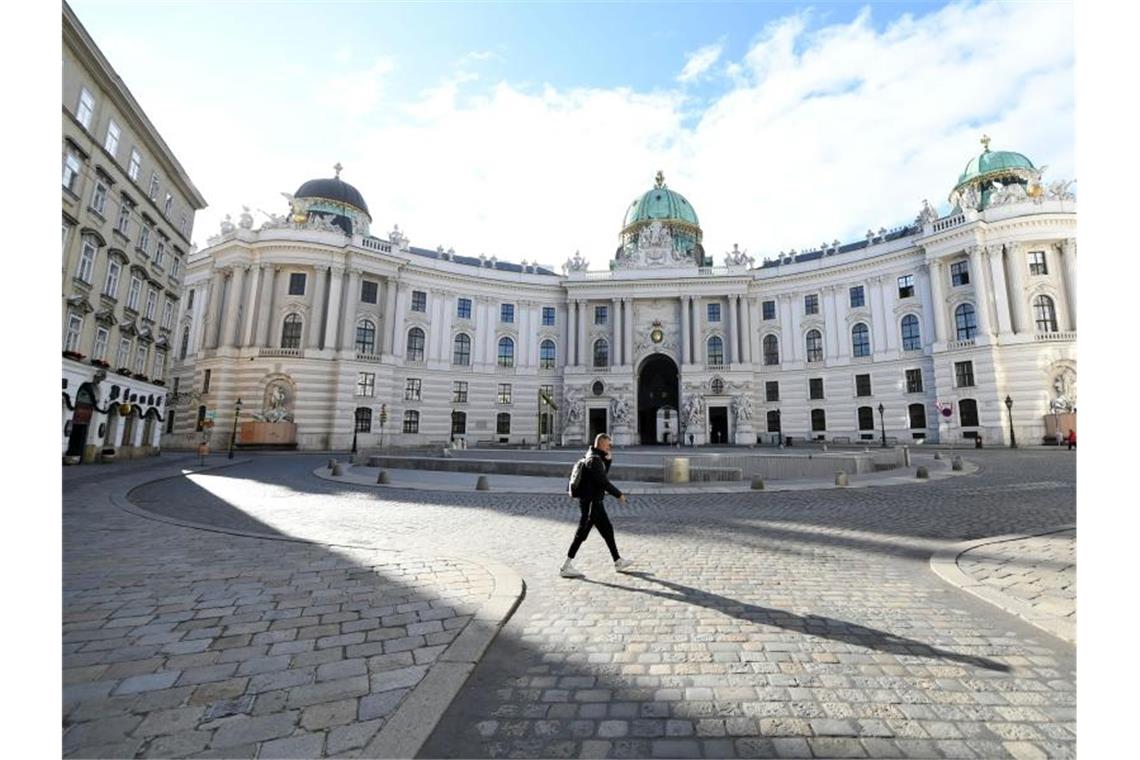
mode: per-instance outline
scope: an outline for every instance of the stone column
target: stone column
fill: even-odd
[[[578,302],[574,299],[568,299],[567,304],[566,337],[566,342],[567,348],[564,363],[565,366],[577,366],[577,332]]]
[[[838,356],[838,349],[840,342],[839,312],[836,306],[836,288],[832,286],[825,286],[822,290],[822,299],[821,307],[824,311],[825,333],[826,337],[825,354],[830,361]]]
[[[440,319],[434,325],[440,337],[440,343],[439,360],[448,366],[451,362],[452,340],[451,332],[455,312],[454,303],[441,297],[437,299],[440,303]]]
[[[897,285],[893,286],[887,279],[882,292],[882,332],[876,335],[872,335],[872,344],[876,352],[884,351],[891,352],[897,352],[900,344],[900,333],[895,316],[895,303],[898,297]],[[915,295],[920,294],[916,286]]]
[[[1077,327],[1077,285],[1076,264],[1077,246],[1075,238],[1067,238],[1057,246],[1062,258],[1063,270],[1063,284],[1068,304],[1068,323],[1067,330],[1076,331]]]
[[[876,276],[871,278],[871,334],[872,354],[880,354],[885,352],[886,348],[884,338],[886,331],[887,318],[886,305],[887,299],[886,292],[891,286],[891,279],[883,276]]]
[[[835,350],[833,354],[829,354],[838,359],[849,358],[852,353],[852,347],[849,333],[846,335],[840,335],[836,342]],[[833,301],[836,317],[837,333],[844,332],[839,326],[846,324],[846,320],[842,320],[838,317],[843,311],[840,305],[844,294],[843,288],[837,286],[833,294]],[[865,291],[865,300],[867,297],[868,286],[864,285]],[[876,336],[872,335],[872,345],[873,347]]]
[[[680,296],[681,322],[681,335],[682,357],[682,364],[687,365],[692,363],[691,347],[691,336],[692,332],[691,317],[691,306],[692,300],[690,296]]]
[[[944,290],[944,283],[945,267],[942,261],[937,259],[933,259],[929,261],[931,296],[932,300],[931,308],[934,318],[934,342],[944,342],[950,339],[947,329],[946,321],[947,317]]]
[[[994,289],[997,312],[998,332],[1002,335],[1010,335],[1012,331],[1008,291],[1002,265],[1002,250],[1000,245],[985,246],[985,257],[988,263]]]
[[[325,291],[328,275],[328,270],[325,266],[316,267],[316,274],[312,298],[312,306],[307,335],[305,343],[308,348],[319,349],[323,335],[323,322],[325,310]]]
[[[244,281],[245,267],[241,266],[233,266],[231,270],[230,282],[227,291],[224,322],[222,327],[221,342],[221,347],[234,347],[237,337],[238,309],[241,301]]]
[[[148,443],[156,449],[158,449],[162,432],[163,423],[156,418],[152,427],[151,441]],[[167,408],[164,417],[171,413],[169,408]]]
[[[262,271],[263,266],[251,267],[248,288],[248,295],[245,300],[245,315],[244,324],[238,346],[247,347],[254,345],[254,330],[258,315],[260,302],[259,293]]]
[[[614,317],[612,327],[614,349],[612,363],[617,366],[624,366],[622,350],[623,324],[622,319],[621,306],[622,302],[620,298],[614,298],[611,300]]]
[[[332,267],[330,289],[327,312],[328,316],[325,323],[323,347],[334,351],[337,347],[337,337],[338,329],[341,319],[342,297],[342,289],[345,270],[341,267]]]
[[[1006,243],[1006,272],[1010,285],[1010,300],[1013,331],[1017,334],[1032,332],[1028,316],[1025,289],[1026,263],[1023,243]]]
[[[130,445],[137,448],[142,445],[145,426],[145,420],[141,417],[137,417],[133,427]]]
[[[384,318],[382,330],[382,354],[393,355],[394,351],[395,324],[397,288],[397,283],[389,276],[384,281]]]
[[[360,301],[360,279],[362,273],[360,269],[353,267],[348,270],[348,282],[347,287],[342,296],[343,306],[339,346],[343,350],[355,354],[355,327],[357,308]],[[377,332],[380,344],[383,344],[382,329]],[[381,353],[381,346],[377,345],[374,349],[377,353]]]
[[[588,356],[590,352],[587,343],[587,330],[586,325],[588,317],[589,307],[587,300],[579,300],[578,338],[577,338],[579,366],[588,366],[590,360]]]
[[[990,300],[990,291],[986,283],[982,260],[982,246],[969,246],[968,252],[970,263],[970,271],[975,274],[973,282],[977,304],[976,311],[979,318],[979,332],[988,337],[993,335]]]
[[[271,323],[274,318],[273,305],[278,267],[262,264],[261,268],[265,271],[262,276],[262,292],[259,301],[259,312],[256,328],[256,345],[264,347],[270,347]]]
[[[781,325],[782,361],[787,362],[795,361],[800,354],[799,350],[798,320],[794,318],[791,295],[779,295],[778,299],[781,315]]]
[[[761,353],[759,329],[761,325],[758,300],[748,296],[745,301],[748,317],[749,362],[754,365],[758,363],[762,360]]]
[[[218,347],[222,321],[223,291],[225,283],[225,269],[218,268],[214,270],[213,277],[210,285],[208,303],[205,313],[209,321],[206,332],[204,349],[213,349]]]
[[[931,290],[931,283],[930,266],[928,262],[924,262],[918,266],[918,275],[919,295],[923,302],[921,331],[921,339],[923,344],[932,342],[935,336],[933,296]]]
[[[743,348],[744,344],[741,328],[742,321],[740,312],[741,300],[739,295],[732,295],[729,300],[732,314],[733,348],[734,360],[736,364],[743,363],[743,358],[744,352]]]
[[[625,337],[623,341],[627,367],[633,365],[635,360],[634,353],[634,314],[633,299],[627,298],[623,300],[625,311],[623,318],[623,323],[625,331]]]
[[[531,301],[520,300],[517,305],[518,330],[517,351],[517,366],[523,368],[531,365],[531,348],[535,334],[535,330],[531,325],[530,311]]]
[[[392,354],[396,357],[401,358],[405,357],[407,348],[406,325],[404,317],[407,311],[409,292],[407,285],[398,281],[395,285],[395,297],[393,301],[393,318],[391,327],[392,341]]]
[[[123,444],[123,437],[125,426],[125,418],[119,416],[115,421],[113,435],[109,444],[117,449]],[[118,416],[117,409],[111,413]],[[107,425],[111,425],[109,421]]]

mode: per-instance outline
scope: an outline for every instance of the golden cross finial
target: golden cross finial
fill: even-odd
[[[336,178],[339,179],[339,175],[343,168],[339,161],[333,167],[336,173]]]
[[[661,188],[665,187],[665,183],[664,178],[663,171],[659,170],[656,175],[655,179],[656,187]]]
[[[983,146],[985,152],[989,152],[989,145],[991,138],[987,135],[983,134],[983,135],[980,141]]]

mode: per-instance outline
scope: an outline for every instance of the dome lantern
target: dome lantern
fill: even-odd
[[[701,242],[703,236],[696,211],[684,196],[667,186],[663,171],[659,170],[655,175],[653,187],[634,200],[627,209],[619,237],[620,242],[615,257],[614,266],[623,267],[646,263],[663,264],[666,260],[674,265],[680,262],[704,264],[704,251]]]
[[[352,185],[340,179],[340,174],[344,167],[338,161],[333,167],[335,174],[333,178],[312,179],[302,184],[293,195],[293,217],[303,216],[307,219],[314,214],[332,217],[332,222],[350,236],[355,231],[367,235],[371,216],[362,194]]]

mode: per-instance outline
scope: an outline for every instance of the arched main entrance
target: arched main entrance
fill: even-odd
[[[659,410],[664,407],[670,407],[673,411],[679,408],[678,368],[673,359],[666,355],[657,353],[650,356],[642,364],[638,377],[638,394],[637,392],[639,442],[644,445],[665,443],[658,435],[657,419]],[[671,436],[669,443],[674,442]]]
[[[66,456],[79,456],[83,455],[94,410],[95,397],[90,383],[84,383],[77,390],[71,429]]]

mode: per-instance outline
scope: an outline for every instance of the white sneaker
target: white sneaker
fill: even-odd
[[[634,563],[634,561],[626,558],[620,558],[614,562],[614,567],[616,572],[626,572]]]
[[[585,574],[573,567],[572,561],[568,559],[563,564],[560,569],[560,576],[566,578],[583,578]]]

